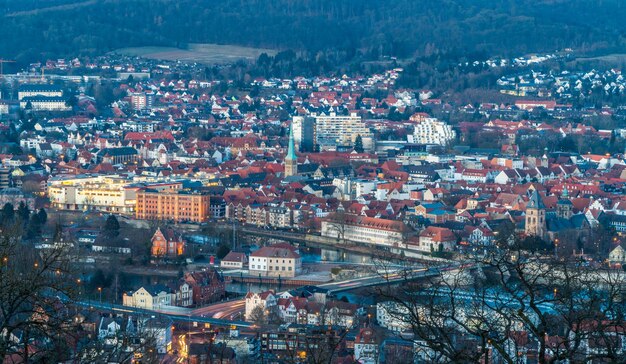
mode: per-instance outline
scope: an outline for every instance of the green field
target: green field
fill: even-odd
[[[254,48],[228,45],[208,44],[190,44],[186,49],[182,49],[171,47],[152,47],[154,46],[126,48],[119,49],[113,52],[130,56],[137,56],[150,59],[176,61],[176,60],[187,61],[209,64],[218,64],[231,63],[241,59],[248,60],[256,60],[260,54],[265,53],[269,55],[275,55],[277,51],[269,49]]]
[[[576,61],[579,62],[583,62],[598,61],[612,63],[622,63],[626,61],[626,54],[608,54],[608,55],[593,57],[582,57],[576,58],[575,62]]]

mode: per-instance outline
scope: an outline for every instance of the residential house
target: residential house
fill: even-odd
[[[182,255],[185,250],[185,242],[181,234],[176,231],[172,228],[166,227],[168,228],[158,228],[151,239],[152,246],[151,249],[151,253],[153,257],[174,257]]]
[[[300,273],[301,267],[301,258],[296,248],[285,244],[275,244],[277,245],[264,247],[250,254],[249,264],[248,262],[250,276],[251,275],[272,276],[293,277]]]
[[[454,233],[448,228],[429,226],[419,234],[419,245],[416,249],[422,251],[427,252],[450,251],[454,250],[457,242],[457,239]]]
[[[225,296],[225,285],[223,276],[214,268],[207,268],[201,271],[188,272],[184,274],[182,281],[186,282],[191,287],[193,294],[193,300],[194,304],[201,305],[217,301]]]
[[[245,298],[245,319],[249,321],[255,308],[260,307],[264,311],[271,309],[277,305],[277,299],[273,291],[267,291],[258,293],[248,292]]]
[[[244,269],[248,264],[248,256],[244,253],[231,251],[222,259],[220,263],[220,267],[226,269]]]

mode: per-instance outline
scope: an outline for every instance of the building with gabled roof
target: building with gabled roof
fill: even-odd
[[[248,265],[250,275],[290,277],[295,277],[301,270],[301,257],[296,248],[284,244],[263,247],[251,254]]]
[[[152,245],[151,248],[151,254],[155,257],[162,257],[166,256],[171,257],[175,257],[183,254],[185,249],[185,242],[181,234],[169,226],[164,228],[157,228],[151,240]]]

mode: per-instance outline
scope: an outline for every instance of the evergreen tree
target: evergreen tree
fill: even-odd
[[[355,138],[354,150],[358,153],[362,153],[364,152],[363,143],[361,135],[357,135],[356,140]]]
[[[45,225],[47,221],[47,214],[46,212],[42,207],[38,212],[37,214],[42,225]]]
[[[26,228],[26,236],[31,239],[36,237],[41,236],[42,229],[42,225],[43,225],[40,219],[40,217],[38,213],[33,213],[30,218],[30,219]]]
[[[28,207],[24,202],[25,201],[21,201],[18,207],[17,214],[20,219],[26,224],[29,220],[30,215],[30,211]]]
[[[10,203],[6,203],[3,207],[1,213],[3,222],[9,222],[13,220],[15,216],[14,206]]]
[[[110,237],[115,237],[119,235],[120,225],[117,219],[114,215],[112,215],[112,214],[108,216],[103,228],[105,234]]]

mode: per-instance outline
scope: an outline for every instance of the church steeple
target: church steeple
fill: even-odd
[[[533,235],[543,239],[545,237],[546,231],[545,206],[537,190],[534,189],[526,206],[525,229],[526,235]]]
[[[288,148],[287,154],[285,158],[285,177],[293,176],[297,175],[297,156],[295,152],[295,144],[293,130],[293,126],[290,126],[290,130]]]
[[[564,187],[561,198],[557,203],[557,216],[566,219],[570,219],[573,214],[573,204],[569,199],[569,195],[567,187]]]

